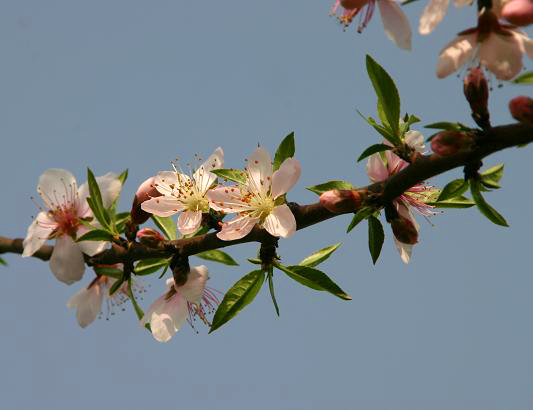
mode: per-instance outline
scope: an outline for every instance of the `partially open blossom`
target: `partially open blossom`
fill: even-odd
[[[435,28],[442,20],[446,14],[448,8],[449,0],[430,0],[426,6],[420,18],[419,25],[419,33],[423,35],[430,34]],[[472,0],[455,0],[453,4],[457,7],[462,7],[466,5],[470,5],[472,2]]]
[[[418,242],[418,229],[411,219],[400,216],[390,222],[393,233],[396,239],[400,242],[404,244],[413,245]]]
[[[488,108],[489,90],[488,83],[484,75],[483,70],[479,67],[471,67],[464,79],[464,94],[471,108],[473,114],[480,118],[488,118],[489,115]]]
[[[152,198],[158,197],[162,195],[156,188],[154,184],[155,182],[155,177],[150,177],[141,184],[138,189],[136,193],[133,201],[132,208],[130,213],[132,222],[136,225],[142,224],[148,220],[151,214],[141,209],[141,204],[146,201]]]
[[[512,99],[509,103],[509,107],[511,114],[517,121],[526,123],[533,124],[533,101],[530,97],[524,96],[520,96]]]
[[[331,12],[332,15],[336,15],[339,21],[345,28],[349,26],[357,15],[361,15],[357,31],[362,32],[372,18],[375,7],[377,2],[379,7],[382,21],[386,35],[391,40],[399,47],[405,49],[411,49],[411,28],[408,20],[398,4],[393,0],[336,0]],[[338,10],[342,7],[342,11]]]
[[[508,21],[508,22],[517,26],[527,26],[533,23],[533,0],[510,0],[503,5],[501,13],[501,17]]]
[[[494,74],[498,80],[510,80],[519,73],[522,68],[522,54],[526,53],[529,57],[533,59],[533,41],[524,33],[511,26],[499,23],[497,16],[492,11],[484,11],[478,19],[478,26],[459,33],[458,37],[444,47],[439,56],[437,66],[437,77],[442,78],[456,71],[464,64],[475,59],[479,59],[479,63]]]
[[[336,213],[356,212],[361,207],[361,196],[357,190],[339,190],[335,189],[335,190],[326,191],[320,195],[320,204],[331,212]]]
[[[209,203],[206,194],[213,184],[217,177],[211,170],[219,169],[223,166],[224,158],[223,150],[220,147],[215,150],[213,154],[189,176],[175,169],[174,171],[163,171],[158,173],[153,184],[157,190],[162,196],[150,199],[141,204],[142,210],[162,217],[166,217],[181,212],[177,224],[178,230],[184,235],[193,233],[200,227],[202,219],[202,212],[209,212]]]
[[[93,214],[86,199],[89,195],[89,190],[87,182],[78,188],[75,177],[68,171],[61,169],[49,169],[42,174],[39,179],[37,190],[46,208],[40,211],[28,229],[27,235],[23,242],[24,250],[22,256],[27,257],[32,255],[49,239],[57,239],[50,260],[50,267],[57,279],[67,284],[71,284],[81,279],[85,269],[83,253],[92,256],[104,249],[106,242],[94,241],[75,242],[76,239],[91,230],[80,222],[84,220],[88,221],[93,219]],[[121,189],[121,182],[114,173],[110,173],[96,178],[101,194],[104,207],[108,208],[117,197]],[[95,222],[90,222],[95,226]]]
[[[208,196],[211,207],[215,210],[227,213],[238,213],[236,217],[228,222],[223,222],[221,231],[216,234],[221,240],[234,240],[244,237],[251,231],[256,223],[265,229],[272,235],[278,237],[288,237],[296,231],[296,221],[292,212],[283,199],[283,195],[287,193],[296,183],[300,177],[301,169],[299,161],[293,158],[287,158],[274,173],[270,155],[263,147],[258,147],[248,160],[246,168],[246,183],[236,186],[221,186],[209,191]]]
[[[431,146],[434,153],[440,156],[448,156],[453,155],[460,151],[467,149],[472,146],[474,140],[471,134],[463,132],[450,130],[446,130],[439,133],[432,138],[431,142]]]
[[[136,236],[140,243],[152,247],[156,247],[159,243],[165,239],[161,233],[151,228],[143,228],[137,232]]]
[[[176,286],[173,278],[167,279],[166,283],[167,287],[167,291],[150,306],[143,317],[140,322],[142,326],[149,323],[153,337],[160,342],[168,342],[172,337],[181,327],[186,320],[193,327],[193,322],[197,316],[206,324],[210,325],[206,315],[213,313],[215,308],[219,302],[214,290],[205,286],[208,279],[208,271],[206,266],[202,265],[191,268],[187,276],[187,280],[182,286]]]

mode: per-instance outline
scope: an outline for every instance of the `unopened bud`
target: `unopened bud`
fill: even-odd
[[[157,247],[158,244],[165,239],[159,232],[153,229],[149,228],[143,228],[137,232],[136,236],[140,243],[150,247]]]
[[[484,75],[483,70],[479,67],[474,67],[469,69],[468,75],[464,78],[464,94],[469,104],[474,115],[479,118],[485,118],[488,120],[489,115],[488,110],[489,89],[487,81]]]
[[[320,197],[320,204],[333,213],[342,213],[353,212],[359,209],[361,205],[361,196],[359,192],[355,190],[339,190],[335,189],[322,193]]]
[[[520,96],[512,99],[509,103],[509,109],[512,115],[517,121],[526,123],[533,124],[533,101],[530,97],[524,96]]]
[[[431,146],[434,153],[440,156],[448,156],[456,154],[458,152],[468,148],[472,145],[473,141],[472,135],[467,133],[456,131],[442,131],[431,139]]]
[[[533,1],[529,0],[513,0],[506,2],[502,8],[501,17],[503,18],[512,24],[519,26],[525,26],[529,25],[533,23]]]
[[[340,0],[340,3],[342,7],[349,10],[358,9],[359,9],[366,5],[369,1],[370,0]]]
[[[154,185],[154,177],[150,177],[141,184],[136,192],[132,206],[131,213],[131,219],[134,225],[139,225],[145,222],[150,218],[150,214],[141,209],[141,203],[148,200],[151,198],[161,196],[161,195]]]
[[[394,235],[398,241],[407,244],[416,244],[418,241],[418,231],[416,227],[412,221],[404,217],[399,216],[391,221],[391,227]]]

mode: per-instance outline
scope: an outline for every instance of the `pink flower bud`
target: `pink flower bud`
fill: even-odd
[[[511,0],[504,4],[503,9],[502,7],[501,17],[505,19],[512,24],[519,26],[525,26],[529,25],[533,23],[533,0]]]
[[[464,94],[471,108],[472,112],[480,117],[488,117],[488,107],[489,89],[487,81],[483,73],[483,70],[479,67],[474,67],[469,70],[467,75],[464,79]]]
[[[361,205],[361,196],[359,192],[354,190],[339,190],[335,189],[322,193],[320,197],[320,204],[333,213],[342,213],[353,212],[359,209]]]
[[[349,10],[358,9],[359,9],[366,5],[369,1],[370,0],[340,0],[340,3],[342,7]]]
[[[161,193],[155,188],[154,183],[154,177],[150,177],[141,184],[136,192],[131,211],[131,218],[134,225],[139,225],[145,222],[150,218],[150,214],[142,210],[141,207],[142,202],[149,200],[151,198],[161,196]]]
[[[396,218],[391,221],[391,227],[394,235],[398,241],[407,244],[416,244],[418,241],[418,231],[416,227],[412,221],[406,218],[399,216],[401,217]]]
[[[473,139],[471,135],[463,132],[455,131],[442,131],[431,139],[431,146],[434,153],[440,156],[448,156],[453,155],[462,150],[469,148],[473,144]]]
[[[509,109],[512,115],[517,121],[526,123],[533,124],[533,101],[530,97],[524,96],[520,96],[512,99],[509,103]]]
[[[140,243],[150,247],[156,247],[159,243],[165,239],[159,232],[153,229],[149,228],[143,228],[137,232],[136,236]]]

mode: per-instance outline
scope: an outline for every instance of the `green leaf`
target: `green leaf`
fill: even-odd
[[[315,252],[309,256],[303,259],[298,265],[301,266],[315,267],[316,266],[323,262],[330,257],[333,252],[342,244],[337,242],[337,244],[326,247]]]
[[[156,226],[160,229],[167,239],[172,240],[176,240],[177,237],[176,226],[175,222],[173,221],[171,217],[162,217],[155,215],[151,215],[151,217]]]
[[[104,208],[100,190],[97,182],[92,171],[89,167],[87,170],[88,178],[88,184],[90,197],[87,198],[87,202],[93,211],[95,217],[100,223],[105,230],[110,230],[110,218],[106,209]]]
[[[357,160],[357,162],[359,162],[364,159],[371,155],[372,155],[378,152],[382,152],[394,148],[390,146],[385,144],[374,144],[364,150]]]
[[[256,258],[248,258],[247,260],[251,263],[253,264],[260,265],[262,264],[262,261],[260,259]]]
[[[404,6],[408,4],[412,3],[416,1],[419,1],[417,0],[406,0],[402,2],[401,5]]]
[[[351,300],[352,298],[347,294],[337,285],[323,272],[314,268],[305,266],[296,265],[287,267],[275,262],[274,266],[288,275],[292,279],[312,289],[320,291],[325,291],[344,300]]]
[[[275,154],[273,165],[273,171],[277,171],[285,159],[293,157],[295,155],[295,151],[294,132],[292,132],[286,136],[280,144]]]
[[[279,307],[275,296],[273,280],[273,270],[274,269],[270,268],[267,274],[269,286],[269,289],[274,306],[278,317],[280,316],[279,309]]]
[[[387,122],[394,135],[397,137],[399,129],[400,109],[400,98],[395,83],[389,75],[370,55],[366,55],[366,66],[368,74],[378,98],[378,107],[380,106],[387,120]]]
[[[127,180],[128,174],[128,169],[125,169],[118,177],[118,178],[123,186],[126,180]]]
[[[128,295],[131,301],[134,308],[136,314],[139,320],[143,319],[144,313],[143,311],[137,302],[135,298],[135,296],[132,289],[132,281],[131,277],[128,281],[128,287],[129,295]]]
[[[427,205],[433,206],[437,208],[468,208],[474,206],[475,202],[472,200],[463,196],[457,196],[459,197],[452,198],[445,200],[437,202],[426,202]]]
[[[123,284],[126,280],[126,278],[123,273],[123,275],[121,277],[114,282],[109,291],[109,295],[112,296]]]
[[[469,186],[467,181],[463,179],[455,179],[446,185],[441,192],[437,199],[437,202],[461,196],[465,192],[466,192]]]
[[[115,223],[118,233],[123,233],[124,231],[125,225],[127,221],[130,216],[130,212],[123,212],[115,215]]]
[[[319,195],[327,191],[336,189],[341,190],[354,189],[355,187],[350,183],[345,181],[339,180],[334,180],[319,184],[314,186],[306,187],[306,189]]]
[[[372,208],[368,207],[363,207],[358,210],[355,214],[352,220],[348,226],[347,229],[347,233],[348,233],[363,220],[372,215],[374,211]]]
[[[245,184],[247,181],[247,177],[245,172],[241,170],[233,169],[219,169],[215,170],[211,170],[211,172],[222,178],[235,182],[239,184]]]
[[[97,275],[104,276],[113,277],[111,278],[119,279],[123,276],[123,271],[119,269],[108,267],[100,267],[96,266],[95,268],[94,266],[94,270]]]
[[[528,71],[514,79],[512,82],[516,84],[533,84],[533,71]]]
[[[86,233],[76,240],[77,242],[86,241],[111,241],[115,238],[112,234],[105,230],[101,229],[95,229]]]
[[[203,252],[193,255],[202,259],[216,262],[224,264],[231,266],[238,266],[238,263],[228,254],[222,251],[218,250],[212,250]]]
[[[0,256],[0,265],[7,266],[7,262],[2,258]]]
[[[480,189],[480,181],[474,179],[470,180],[470,185],[472,196],[477,206],[481,213],[494,223],[501,226],[508,227],[508,225],[504,217],[500,214],[493,208],[487,203],[481,194]]]
[[[251,303],[261,288],[264,281],[264,272],[261,270],[254,270],[243,277],[238,281],[228,290],[214,315],[212,324],[210,329],[210,333],[217,329],[237,315],[244,307]]]
[[[369,247],[369,248],[373,263],[375,264],[379,257],[382,247],[384,240],[384,232],[383,227],[379,219],[373,216],[369,216],[368,221]]]
[[[357,111],[358,114],[370,125],[387,140],[392,144],[394,145],[398,145],[401,143],[400,139],[387,128],[383,126],[378,124],[372,117],[365,117],[361,112]]]
[[[482,173],[481,174],[481,183],[489,188],[497,189],[500,188],[499,182],[503,176],[504,168],[504,164],[499,164],[492,167]]]
[[[134,273],[139,276],[148,275],[158,271],[163,268],[169,265],[171,258],[150,258],[148,259],[143,259],[137,263],[134,269]]]

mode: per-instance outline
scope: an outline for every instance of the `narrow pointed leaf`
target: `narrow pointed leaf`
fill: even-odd
[[[87,167],[87,173],[89,192],[90,196],[87,200],[96,218],[101,224],[104,229],[109,230],[110,228],[110,218],[108,214],[106,209],[104,208],[101,193],[97,182],[91,169]]]
[[[119,269],[115,268],[107,267],[100,267],[96,266],[95,268],[94,266],[94,270],[97,275],[104,276],[113,277],[111,278],[119,279],[123,276],[123,271]]]
[[[210,250],[193,255],[205,260],[209,260],[231,266],[238,266],[239,264],[228,254],[222,251],[218,250]]]
[[[385,144],[374,144],[364,150],[357,160],[357,162],[359,162],[364,159],[378,152],[382,152],[394,148],[390,146]]]
[[[134,273],[139,276],[148,275],[158,271],[163,268],[167,267],[169,265],[171,258],[152,258],[148,259],[144,259],[138,262],[135,267]]]
[[[160,229],[167,239],[172,240],[176,240],[177,236],[176,228],[177,228],[175,223],[171,217],[162,217],[155,215],[150,215],[153,221],[159,229]]]
[[[0,256],[0,265],[7,266],[7,262],[2,258]]]
[[[298,265],[303,266],[314,267],[318,265],[323,262],[330,257],[333,252],[342,244],[337,242],[337,244],[326,247],[318,251],[303,259]]]
[[[481,194],[480,189],[480,181],[472,179],[470,180],[470,184],[472,196],[477,206],[481,213],[494,223],[501,226],[508,227],[508,225],[504,217],[500,214],[493,208],[487,203]]]
[[[504,168],[504,164],[499,164],[492,167],[480,174],[481,176],[481,183],[489,188],[496,189],[500,188],[499,182],[503,176]]]
[[[260,265],[262,264],[262,261],[260,259],[254,258],[248,258],[247,260],[251,263],[253,264]]]
[[[384,232],[383,227],[379,219],[373,216],[369,216],[368,221],[369,247],[369,248],[373,263],[375,264],[379,257],[382,247],[384,240]]]
[[[369,207],[363,207],[356,212],[351,222],[350,223],[347,228],[347,233],[348,233],[363,220],[370,216],[375,211],[371,208]]]
[[[140,320],[144,317],[144,313],[142,309],[137,302],[134,294],[132,288],[132,281],[131,277],[128,281],[128,287],[129,295],[128,295],[131,301],[138,319]]]
[[[467,208],[471,207],[475,205],[474,201],[466,197],[462,196],[457,196],[459,197],[452,198],[445,200],[437,202],[426,202],[427,205],[433,206],[437,208]]]
[[[319,195],[327,191],[337,189],[339,190],[354,189],[354,186],[350,183],[345,181],[337,180],[333,180],[320,184],[314,186],[306,187],[306,189]]]
[[[441,192],[437,198],[437,202],[442,201],[461,196],[465,192],[466,192],[469,186],[467,181],[463,179],[455,179],[446,185]]]
[[[77,242],[86,241],[111,241],[115,238],[112,234],[105,230],[99,229],[95,229],[86,233],[76,240]]]
[[[512,82],[516,84],[533,84],[533,71],[529,71],[515,78]]]
[[[229,180],[235,182],[239,184],[245,184],[247,180],[246,174],[244,171],[235,169],[219,169],[215,170],[211,170],[211,172],[224,179]]]
[[[387,128],[383,126],[378,124],[372,117],[365,117],[361,112],[357,111],[358,114],[370,125],[387,140],[392,144],[394,145],[398,145],[401,143],[400,139]]]
[[[275,154],[273,165],[273,171],[277,171],[285,159],[289,158],[294,157],[295,153],[294,131],[286,136],[280,144]]]
[[[270,294],[272,299],[275,310],[278,317],[280,316],[279,307],[275,296],[273,280],[273,272],[272,268],[268,271],[267,275],[269,287]]]

